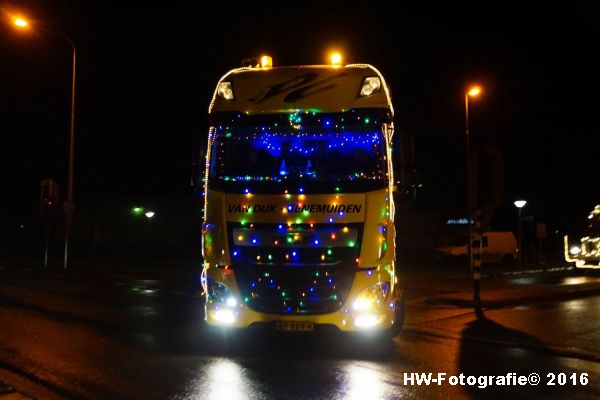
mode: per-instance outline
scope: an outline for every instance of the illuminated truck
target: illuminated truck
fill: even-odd
[[[589,268],[600,269],[600,204],[595,206],[594,210],[588,215],[588,220],[586,228],[586,233],[577,242],[570,242],[568,236],[564,236],[564,251],[566,262],[573,262],[577,268]]]
[[[399,332],[404,320],[404,301],[396,273],[392,154],[393,108],[385,80],[378,70],[367,64],[342,65],[336,55],[331,65],[273,67],[270,57],[264,56],[251,65],[229,71],[219,80],[209,107],[209,125],[204,183],[205,211],[202,235],[203,265],[202,282],[205,298],[205,318],[208,325],[235,328],[267,328],[288,331],[338,330],[343,331],[369,331],[392,336]]]

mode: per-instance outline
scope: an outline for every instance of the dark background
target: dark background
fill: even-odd
[[[523,4],[452,5],[441,8],[432,3],[416,8],[380,3],[247,2],[242,5],[224,4],[222,8],[208,7],[204,2],[122,3],[61,1],[0,3],[4,20],[0,27],[0,211],[0,228],[8,234],[25,221],[36,220],[40,178],[55,177],[66,195],[66,178],[70,89],[70,48],[66,42],[44,33],[15,31],[5,17],[19,10],[37,24],[68,34],[78,46],[76,137],[75,202],[89,204],[111,198],[187,198],[194,195],[189,183],[195,139],[205,135],[207,127],[207,107],[218,78],[246,57],[266,53],[272,55],[275,65],[322,64],[329,48],[342,49],[346,62],[367,62],[379,67],[391,86],[398,130],[415,138],[417,172],[423,185],[417,201],[419,209],[460,208],[464,201],[464,87],[473,81],[482,84],[485,93],[471,103],[471,132],[475,148],[483,144],[497,145],[503,152],[506,164],[505,194],[495,219],[514,222],[514,199],[528,199],[526,213],[562,232],[583,224],[588,213],[600,201],[598,149],[598,50],[600,2],[546,4],[542,2]]]

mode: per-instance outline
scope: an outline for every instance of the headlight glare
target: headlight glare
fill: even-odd
[[[356,311],[362,311],[371,310],[385,303],[385,302],[389,288],[389,282],[381,282],[376,284],[369,286],[362,290],[355,300],[353,304],[353,309]]]
[[[237,303],[236,299],[232,296],[227,298],[226,303],[229,307],[234,307],[238,304]]]
[[[358,316],[355,320],[355,325],[358,327],[364,328],[368,328],[373,326],[377,324],[378,320],[377,316],[373,314],[365,314]]]
[[[231,324],[235,322],[235,315],[233,311],[228,309],[219,309],[214,312],[214,318],[215,320],[225,324]]]

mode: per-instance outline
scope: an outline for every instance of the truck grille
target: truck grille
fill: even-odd
[[[228,227],[230,243],[234,244],[232,248],[232,265],[244,303],[255,311],[272,314],[287,314],[304,315],[330,313],[339,310],[346,300],[356,272],[356,259],[359,255],[359,247],[362,224],[351,224],[340,226],[329,224],[318,226],[295,226],[288,231],[292,233],[302,232],[303,236],[311,239],[301,239],[294,242],[285,242],[285,234],[281,243],[275,245],[270,241],[251,246],[247,239],[237,240],[232,236],[240,234],[240,225],[231,223]],[[265,232],[281,230],[277,224],[263,224],[255,228],[261,238],[266,237]],[[333,233],[337,236],[338,232],[347,234],[337,244],[325,239]],[[311,243],[312,238],[319,238],[318,244]]]

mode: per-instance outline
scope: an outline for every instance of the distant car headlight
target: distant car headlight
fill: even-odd
[[[363,82],[360,93],[361,96],[368,96],[379,91],[381,87],[381,81],[379,77],[366,77]]]
[[[571,255],[577,255],[581,253],[581,247],[574,245],[576,246],[572,246],[569,251]]]
[[[362,290],[356,298],[353,304],[353,309],[356,311],[362,311],[371,310],[385,303],[385,302],[389,288],[389,282],[381,282],[376,284],[369,286]]]
[[[218,85],[217,89],[217,93],[218,95],[226,100],[233,100],[234,96],[234,95],[231,82],[220,82]]]

